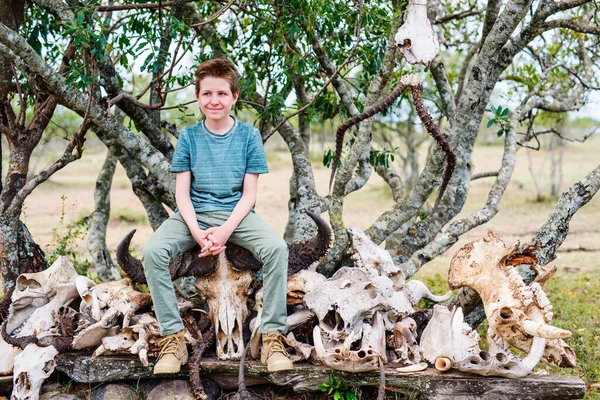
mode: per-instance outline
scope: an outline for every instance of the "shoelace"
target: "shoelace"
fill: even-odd
[[[167,338],[160,339],[157,344],[161,349],[159,353],[159,358],[167,354],[175,354],[178,346],[178,338],[174,337],[165,337]]]
[[[269,338],[268,342],[266,343],[267,345],[268,354],[269,356],[273,354],[278,352],[287,355],[287,353],[284,346],[282,342],[283,338],[279,337],[280,338]]]

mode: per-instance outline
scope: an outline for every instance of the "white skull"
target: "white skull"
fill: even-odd
[[[385,326],[382,316],[385,312],[387,318],[393,317],[394,311],[390,302],[391,297],[379,288],[363,270],[356,268],[343,267],[339,270],[328,280],[320,285],[314,290],[304,296],[304,302],[307,308],[317,316],[320,324],[313,330],[313,337],[318,358],[331,368],[353,372],[375,370],[379,368],[379,357],[385,360]],[[362,341],[358,349],[353,344],[358,341]]]
[[[13,382],[13,391],[11,396],[11,400],[39,400],[39,392],[44,380],[48,378],[54,370],[55,366],[54,358],[59,353],[53,346],[43,347],[39,347],[34,344],[28,344],[25,348],[15,359]]]
[[[509,247],[493,232],[489,231],[484,238],[467,244],[457,251],[450,264],[448,283],[451,288],[470,287],[478,292],[483,302],[485,313],[492,331],[505,341],[529,354],[523,361],[528,368],[533,369],[543,356],[546,362],[567,366],[574,366],[575,360],[573,350],[561,339],[572,335],[569,331],[549,325],[553,315],[551,305],[540,284],[536,282],[526,285],[510,261],[512,256],[522,256],[517,253],[518,243]]]
[[[14,359],[22,350],[9,344],[5,342],[0,334],[0,376],[10,375],[13,371]]]
[[[439,44],[432,29],[427,13],[427,0],[409,0],[405,15],[403,24],[395,35],[395,41],[408,63],[413,64],[419,63],[428,66],[439,52]]]
[[[86,288],[85,284],[78,285],[82,298],[81,312],[94,321],[96,317],[101,316],[101,318],[81,331],[74,337],[73,344],[73,349],[79,349],[101,345],[103,337],[110,336],[114,329],[112,329],[116,322],[118,317],[123,316],[122,328],[129,327],[130,320],[138,309],[151,304],[151,295],[147,293],[142,293],[137,291],[132,287],[130,279],[123,279],[118,281],[108,282]]]
[[[7,322],[6,330],[9,335],[22,326],[37,308],[46,305],[55,294],[55,290],[58,285],[72,283],[78,275],[74,268],[73,260],[68,257],[64,256],[60,256],[50,267],[43,271],[36,273],[21,274],[17,277],[15,290],[12,295]]]
[[[243,332],[244,323],[249,314],[247,306],[248,291],[253,279],[251,270],[236,270],[225,256],[225,251],[219,255],[219,259],[215,271],[205,276],[197,277],[195,286],[209,305],[209,316],[215,330],[217,359],[226,360],[240,360],[244,347]]]

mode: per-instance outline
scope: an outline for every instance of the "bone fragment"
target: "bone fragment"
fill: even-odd
[[[440,357],[435,360],[435,364],[434,365],[436,369],[442,372],[448,371],[452,366],[452,362],[449,358],[445,357]]]

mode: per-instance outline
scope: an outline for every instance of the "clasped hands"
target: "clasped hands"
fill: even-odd
[[[196,239],[201,248],[201,251],[199,255],[200,258],[205,257],[210,255],[214,256],[219,254],[226,249],[225,245],[232,232],[226,225],[220,225],[222,226],[208,228],[207,230],[201,231],[201,236]]]

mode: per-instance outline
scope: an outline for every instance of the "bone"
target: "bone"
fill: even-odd
[[[531,347],[527,356],[522,361],[527,368],[531,370],[537,365],[543,356],[546,345],[546,339],[534,335]]]
[[[526,287],[517,270],[509,262],[522,258],[517,252],[520,245],[507,246],[494,232],[489,231],[484,238],[470,243],[459,249],[451,261],[448,282],[451,289],[465,286],[476,290],[481,297],[490,328],[506,342],[525,352],[538,351],[541,341],[537,340],[536,347],[532,343],[535,337],[557,338],[547,340],[543,360],[561,366],[572,366],[575,362],[572,351],[566,343],[558,338],[569,337],[571,332],[548,325],[550,301],[537,281]],[[527,357],[531,366],[531,360],[539,359],[536,354]],[[529,261],[534,261],[536,257],[526,257]],[[544,278],[552,275],[549,271]]]
[[[45,347],[39,347],[34,344],[28,344],[22,352],[15,357],[13,380],[13,390],[11,396],[11,400],[39,400],[40,389],[45,379],[51,375],[55,367],[55,363],[54,359],[58,352],[53,346]]]
[[[403,24],[395,35],[395,41],[408,63],[413,64],[420,64],[428,66],[437,55],[439,51],[439,44],[432,29],[427,13],[427,0],[409,0],[405,15]]]
[[[15,358],[22,350],[9,344],[0,336],[0,354],[3,354],[0,358],[0,376],[10,375],[13,371],[14,361]]]
[[[36,273],[29,273],[18,275],[16,282],[16,288],[11,297],[11,303],[7,320],[6,332],[10,335],[27,321],[36,309],[47,304],[55,294],[55,290],[58,285],[72,283],[78,275],[74,268],[73,262],[69,257],[59,256],[55,262],[46,270]]]
[[[449,358],[445,357],[440,357],[435,360],[435,361],[434,365],[436,369],[442,372],[448,371],[452,366],[452,362]]]
[[[68,283],[58,285],[55,289],[55,295],[49,303],[35,310],[28,319],[15,337],[37,336],[38,338],[43,337],[45,333],[49,332],[55,325],[53,314],[56,311],[60,308],[67,305],[79,295],[74,284]]]
[[[530,320],[524,320],[522,326],[523,330],[528,334],[532,336],[536,336],[548,339],[559,339],[569,337],[573,335],[570,331],[562,329],[549,325],[532,321]]]

